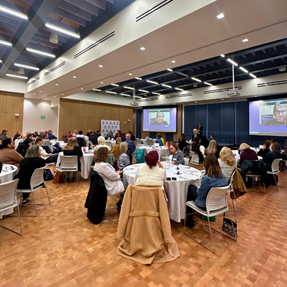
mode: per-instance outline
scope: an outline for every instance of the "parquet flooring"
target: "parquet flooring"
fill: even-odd
[[[138,286],[160,287],[173,286],[221,286],[244,287],[251,286],[270,287],[274,286],[287,287],[287,215],[286,211],[287,203],[287,174],[282,173],[286,188],[282,188],[278,191],[275,186],[271,186],[265,195],[254,189],[249,189],[248,193],[237,200],[237,210],[239,239],[237,243],[214,232],[215,255],[205,249],[182,233],[182,224],[171,222],[173,235],[179,246],[180,258],[169,263],[145,266],[123,258],[117,255],[116,250],[119,241],[116,237],[116,233],[119,215],[116,209],[107,210],[103,223],[94,226],[86,217],[86,211],[84,204],[89,187],[89,180],[82,181],[77,189],[75,183],[64,183],[57,189],[51,182],[47,183],[51,201],[51,206],[37,206],[37,217],[26,217],[22,219],[24,236],[20,237],[0,227],[0,287],[6,287],[31,286],[35,287],[90,286]],[[197,225],[194,229],[187,231],[210,247],[211,241],[207,229]],[[15,229],[19,227],[18,218],[5,217],[0,224]],[[48,202],[43,189],[35,194],[36,202]],[[32,204],[20,209],[22,215],[34,215],[34,210]],[[219,228],[222,223],[222,217],[218,217],[213,226]],[[109,198],[108,202],[110,206],[115,206],[116,200]]]

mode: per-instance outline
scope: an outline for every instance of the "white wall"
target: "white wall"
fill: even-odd
[[[24,133],[50,129],[52,130],[54,135],[58,136],[58,107],[51,107],[51,103],[50,101],[31,99],[24,99],[24,105],[23,128]],[[45,119],[41,119],[41,115],[45,115]]]
[[[25,94],[27,90],[27,82],[24,80],[18,79],[14,79],[7,77],[3,77],[5,78],[0,78],[0,91],[3,91],[12,92]]]

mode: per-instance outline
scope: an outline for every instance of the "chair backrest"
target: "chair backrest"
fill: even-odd
[[[0,211],[10,206],[12,207],[13,205],[17,204],[17,199],[16,192],[17,186],[19,179],[18,179],[5,183],[0,184]]]
[[[271,169],[273,173],[279,173],[280,171],[280,164],[279,166],[281,159],[275,159],[272,163]]]
[[[31,177],[30,184],[32,190],[44,183],[44,173],[45,167],[41,167],[43,168],[39,168],[35,169]]]
[[[74,155],[76,156],[62,156],[61,159],[61,170],[65,171],[77,171],[78,169],[78,156]]]
[[[151,146],[153,146],[154,142],[153,144],[153,140],[146,140],[146,145]]]
[[[224,187],[211,188],[207,196],[206,203],[206,209],[208,214],[213,211],[219,210],[227,207],[228,206],[227,204],[226,193],[230,187],[229,185]]]
[[[230,186],[230,190],[233,191],[234,191],[233,186],[235,174],[236,173],[235,170],[234,170],[231,175],[230,178],[229,182]]]
[[[198,154],[192,151],[190,151],[191,159],[191,163],[196,164],[200,163],[199,162],[199,158]]]
[[[112,146],[111,142],[107,141],[106,140],[105,144],[110,147],[112,147]]]

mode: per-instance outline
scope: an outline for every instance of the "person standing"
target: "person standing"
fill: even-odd
[[[200,137],[202,137],[203,131],[203,127],[200,122],[197,128],[198,133]]]

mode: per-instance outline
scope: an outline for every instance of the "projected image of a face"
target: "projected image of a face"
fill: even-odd
[[[157,114],[157,122],[158,124],[162,124],[164,120],[164,114],[159,112]]]
[[[286,115],[287,115],[286,111],[286,107],[283,105],[276,105],[274,108],[274,116],[277,122],[281,123],[286,122]]]

